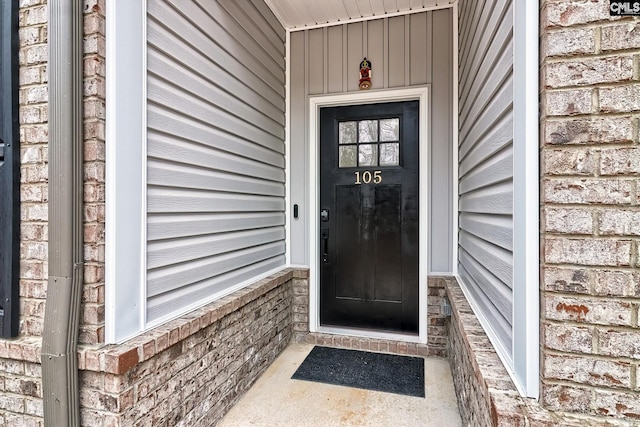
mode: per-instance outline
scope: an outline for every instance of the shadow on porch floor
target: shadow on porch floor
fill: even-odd
[[[226,427],[251,426],[398,426],[457,427],[461,425],[449,364],[446,360],[438,358],[425,358],[425,398],[413,397],[290,379],[292,375],[313,347],[308,344],[291,344],[274,362],[240,401],[232,408],[219,425]]]

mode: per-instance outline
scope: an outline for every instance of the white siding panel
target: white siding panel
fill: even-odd
[[[227,113],[222,106],[197,97],[181,88],[174,86],[167,81],[158,79],[155,74],[149,73],[147,92],[149,102],[169,107],[177,111],[181,111],[188,117],[206,123],[213,124],[224,129],[229,129],[232,134],[249,141],[264,141],[270,146],[276,146],[281,144],[284,134],[284,129],[281,125],[277,135],[262,127],[258,124],[250,123],[238,117]]]
[[[186,64],[194,71],[205,77],[216,77],[212,81],[217,85],[246,102],[250,99],[253,106],[271,117],[277,117],[284,105],[284,98],[254,76],[249,75],[238,70],[234,72],[224,65],[219,63],[220,55],[216,55],[220,48],[206,39],[202,41],[209,43],[205,45],[198,45],[197,48],[165,31],[160,26],[151,26],[148,30],[148,39],[149,49],[156,49],[169,54],[175,61]],[[260,97],[255,97],[256,93],[260,93]]]
[[[483,163],[479,164],[466,175],[460,174],[460,193],[464,193],[504,181],[512,179],[513,175],[513,150],[511,145],[507,147]]]
[[[513,188],[512,181],[508,181],[494,186],[488,187],[468,193],[460,195],[460,199],[459,208],[460,212],[470,212],[494,214],[507,215],[512,215],[513,209]]]
[[[147,173],[147,182],[151,185],[165,185],[169,183],[175,188],[208,190],[231,193],[261,195],[284,197],[284,184],[241,176],[231,175],[213,170],[195,168],[188,165],[176,164],[149,159]]]
[[[477,281],[483,294],[487,296],[488,300],[492,301],[501,316],[506,319],[510,319],[512,315],[512,306],[511,302],[512,296],[512,290],[506,286],[482,263],[474,259],[472,255],[462,250],[460,256],[464,263],[466,272]]]
[[[186,217],[182,215],[169,213],[150,215],[147,221],[148,234],[156,240],[211,234],[242,230],[257,229],[269,227],[284,226],[285,222],[284,213],[279,212],[265,213],[215,213],[193,214]]]
[[[148,4],[149,19],[148,26],[148,31],[165,31],[169,37],[175,37],[181,40],[195,50],[209,57],[224,70],[250,85],[256,87],[258,93],[273,93],[279,95],[284,100],[284,89],[277,84],[279,77],[284,78],[284,71],[281,76],[276,76],[262,66],[256,58],[246,51],[236,52],[230,52],[226,50],[227,46],[222,42],[221,38],[228,38],[223,30],[214,20],[204,21],[198,21],[205,27],[200,27],[169,6],[159,0],[150,0]],[[185,6],[191,4],[193,0],[180,2],[180,6]],[[258,73],[260,69],[264,69],[264,74]]]
[[[465,212],[460,214],[459,219],[460,228],[482,239],[511,251],[513,247],[513,237],[512,218],[508,215],[503,216],[497,215],[492,215],[469,213]]]
[[[491,99],[487,101],[477,99],[477,104],[485,104],[483,109],[476,108],[477,114],[470,114],[466,120],[461,122],[468,126],[461,129],[460,137],[464,144],[468,142],[469,138],[481,137],[490,130],[497,118],[512,114],[513,104],[513,87],[511,75],[509,75],[508,79],[504,82],[499,91],[489,98]]]
[[[241,250],[249,247],[263,245],[284,240],[284,230],[280,227],[234,232],[217,235],[193,237],[154,242],[149,242],[147,263],[149,269],[162,267],[198,259],[202,259]]]
[[[463,158],[459,158],[460,163],[459,168],[459,175],[463,176],[476,166],[492,155],[506,147],[512,145],[513,139],[513,118],[511,114],[507,114],[495,122],[488,132],[480,139],[472,141],[469,137],[466,144],[460,147],[460,155],[462,155],[464,149],[466,154]]]
[[[284,90],[279,83],[284,74],[284,67],[276,63],[259,45],[255,38],[245,33],[236,20],[221,8],[217,0],[164,0],[172,4],[173,9],[183,16],[187,22],[185,24],[205,34],[212,40],[237,60],[254,72],[256,76],[264,81],[274,90],[279,93],[284,94]]]
[[[148,213],[181,213],[185,214],[211,212],[229,212],[284,211],[284,199],[280,197],[275,197],[240,195],[210,191],[200,191],[183,189],[165,188],[160,188],[148,186]]]
[[[147,322],[156,322],[178,314],[231,292],[246,281],[284,265],[285,243],[284,72],[284,32],[271,13],[260,13],[266,6],[257,0],[242,8],[233,2],[212,0],[148,0],[147,115]]]
[[[470,255],[507,286],[511,287],[513,275],[512,268],[512,253],[504,249],[492,244],[465,231],[461,230],[459,238],[461,248]]]
[[[176,289],[172,292],[168,292],[148,298],[147,307],[147,315],[148,319],[160,319],[169,317],[175,315],[175,307],[184,307],[197,306],[198,302],[205,301],[222,297],[230,292],[229,289],[233,289],[235,285],[246,281],[265,273],[285,264],[285,256],[278,256],[252,265],[224,274],[184,287]]]
[[[272,258],[274,252],[284,254],[284,241],[242,250],[228,254],[172,265],[168,267],[148,271],[148,296],[152,297],[175,289],[184,287],[196,282],[209,279],[209,278]]]
[[[512,2],[505,0],[461,0],[459,10],[460,36],[459,101],[459,216],[458,269],[463,287],[484,327],[507,361],[512,358],[513,286],[513,43],[513,13]]]
[[[268,24],[281,40],[284,48],[284,44],[286,37],[286,31],[273,12],[270,7],[266,4],[264,0],[250,0],[252,5],[254,6],[259,13],[260,17]]]
[[[474,101],[473,92],[479,88],[475,87],[476,81],[482,81],[487,75],[486,70],[492,68],[498,56],[502,54],[505,49],[511,49],[512,23],[504,17],[512,14],[510,6],[505,4],[507,0],[487,0],[492,6],[482,8],[482,13],[477,22],[478,29],[474,34],[473,42],[469,46],[469,50],[462,59],[466,61],[460,72],[468,77],[460,87],[461,93],[461,99],[460,108],[464,108],[468,100]]]
[[[493,338],[498,339],[501,347],[510,349],[513,337],[511,316],[507,317],[503,316],[500,310],[496,305],[496,300],[491,297],[489,293],[484,292],[485,289],[494,290],[489,280],[482,280],[489,276],[473,269],[471,262],[465,262],[460,267],[459,274],[465,285],[465,289],[474,301],[476,308],[482,311],[478,314],[483,325],[490,324],[493,334]],[[465,269],[468,265],[469,270]]]
[[[192,66],[185,66],[168,57],[164,53],[149,49],[147,59],[148,67],[154,70],[154,77],[172,76],[171,83],[191,92],[187,95],[200,98],[207,103],[221,106],[229,113],[249,123],[257,124],[275,134],[280,136],[284,123],[280,114],[276,108],[272,108],[269,115],[261,111],[237,98],[236,94],[231,93],[213,84],[210,76],[205,76],[206,71],[196,72]]]
[[[462,106],[460,119],[464,122],[469,115],[477,116],[477,112],[487,107],[485,103],[494,97],[496,91],[500,89],[504,80],[511,77],[513,65],[513,52],[509,44],[509,39],[503,42],[507,44],[502,51],[500,56],[495,63],[483,62],[483,67],[476,74],[476,80],[470,88],[469,98],[474,102],[468,102]]]
[[[210,141],[210,145],[204,146],[187,141],[179,140],[177,136],[170,136],[158,134],[153,131],[149,131],[149,144],[148,153],[149,157],[171,160],[178,163],[219,170],[240,175],[250,176],[284,183],[284,171],[279,167],[268,164],[215,149],[216,141]]]
[[[233,16],[247,33],[257,30],[256,37],[256,41],[266,52],[270,54],[273,60],[283,69],[285,68],[284,58],[285,52],[285,48],[283,40],[280,36],[267,21],[258,9],[252,4],[246,1],[239,5],[237,0],[219,0],[220,5],[226,9],[229,14]]]
[[[150,132],[157,132],[157,134],[166,136],[179,138],[185,142],[193,143],[205,147],[212,147],[227,153],[232,153],[250,159],[258,159],[267,164],[275,166],[280,170],[284,165],[283,144],[278,144],[272,150],[253,142],[244,140],[215,128],[206,123],[201,123],[182,116],[177,112],[160,108],[154,105],[148,105],[147,113],[147,122]]]

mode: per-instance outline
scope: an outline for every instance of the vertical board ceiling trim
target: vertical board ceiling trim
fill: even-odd
[[[411,1],[407,9],[407,2],[396,1],[396,7],[387,9],[386,1],[384,11],[379,7],[384,4],[380,2],[375,4],[369,0],[357,2],[353,0],[332,0],[320,6],[308,7],[306,2],[298,0],[264,0],[286,30],[292,32],[372,20],[406,15],[450,8],[457,4],[458,0],[431,1],[427,0]]]

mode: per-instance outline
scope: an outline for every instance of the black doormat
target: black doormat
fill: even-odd
[[[315,346],[293,375],[292,379],[304,380],[392,393],[420,397],[425,397],[424,382],[424,358],[394,355]]]

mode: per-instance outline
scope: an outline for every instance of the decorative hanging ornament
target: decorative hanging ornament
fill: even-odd
[[[372,83],[371,82],[372,72],[371,67],[371,63],[365,56],[363,60],[360,64],[360,70],[359,74],[360,76],[359,83],[359,87],[362,91],[370,88]]]

